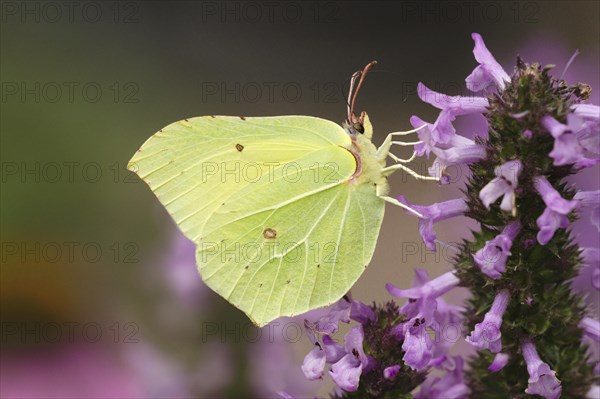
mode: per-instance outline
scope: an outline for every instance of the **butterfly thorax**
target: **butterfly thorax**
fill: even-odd
[[[367,135],[358,135],[352,138],[352,151],[357,159],[357,169],[352,179],[350,180],[351,184],[361,185],[362,184],[371,184],[383,187],[380,190],[387,192],[388,183],[386,178],[381,171],[385,166],[385,159],[380,159],[377,154],[377,149],[370,139]]]

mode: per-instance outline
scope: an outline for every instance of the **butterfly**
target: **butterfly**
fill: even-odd
[[[394,140],[395,136],[411,134],[421,129],[390,133],[378,149],[372,142],[373,129],[367,114],[354,115],[356,95],[374,61],[352,76],[348,98],[348,116],[342,125],[320,118],[307,116],[244,117],[210,115],[181,120],[161,129],[147,140],[130,160],[128,167],[146,182],[186,237],[196,243],[196,260],[201,277],[208,286],[247,315],[259,327],[281,316],[292,316],[334,303],[349,291],[371,261],[381,226],[386,202],[399,206],[418,216],[418,212],[388,195],[387,177],[395,171],[403,170],[420,179],[436,180],[432,177],[419,175],[404,164],[415,158],[402,159],[390,153],[390,146],[415,144]],[[396,162],[386,167],[388,156]]]

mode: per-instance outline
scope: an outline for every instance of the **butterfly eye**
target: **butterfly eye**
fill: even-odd
[[[357,122],[353,124],[353,128],[358,132],[362,134],[364,133],[364,128],[362,124]]]

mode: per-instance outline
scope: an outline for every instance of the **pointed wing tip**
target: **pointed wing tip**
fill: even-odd
[[[137,173],[138,169],[137,164],[134,160],[135,156],[127,163],[126,169],[132,172]]]

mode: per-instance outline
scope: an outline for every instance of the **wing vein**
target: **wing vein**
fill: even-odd
[[[345,225],[346,218],[348,211],[349,205],[351,201],[351,196],[353,195],[349,191],[348,194],[342,217],[340,224],[340,227],[338,236],[335,249],[335,254],[331,270],[329,285],[329,295],[331,295],[331,291],[333,283],[333,277],[337,262],[337,257],[339,253],[340,249],[339,245],[341,241],[341,239]]]

